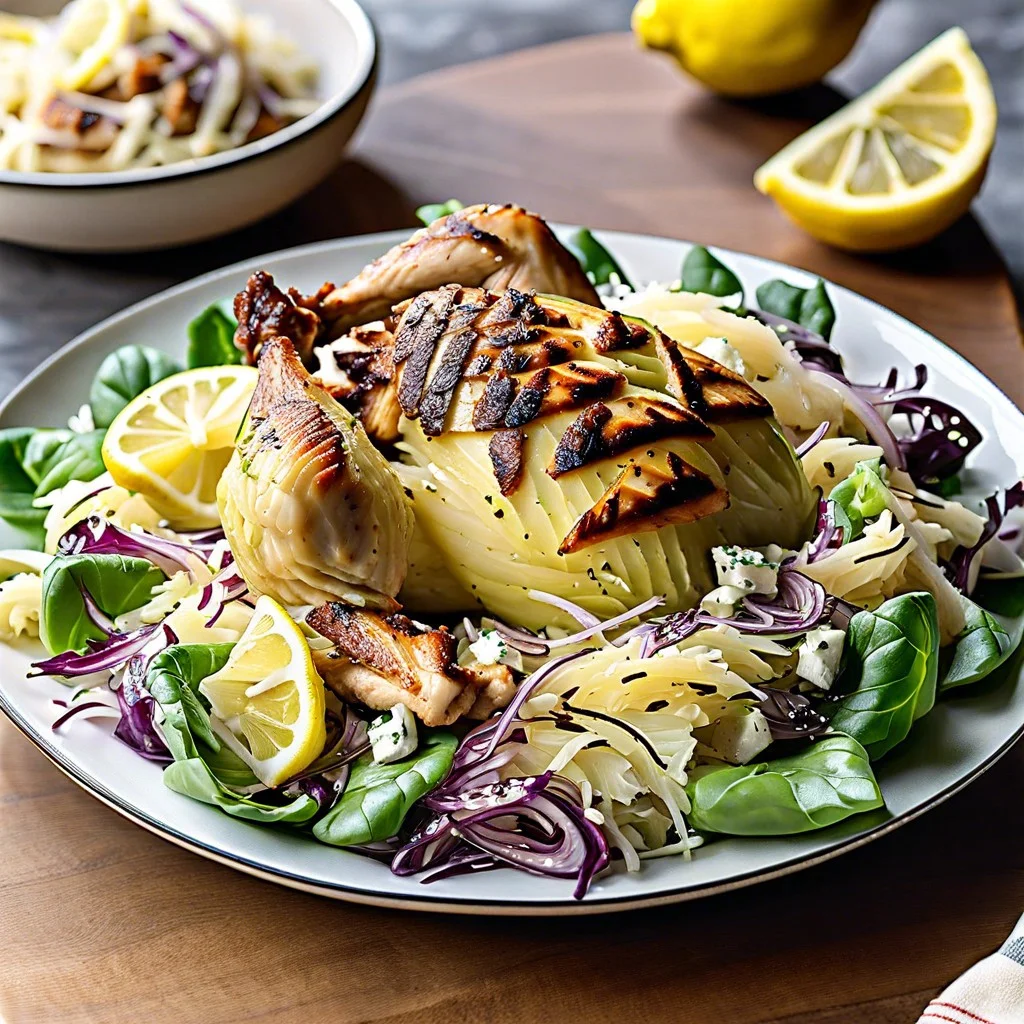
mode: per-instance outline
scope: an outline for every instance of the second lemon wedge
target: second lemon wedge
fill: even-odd
[[[140,494],[176,528],[197,529],[218,526],[220,521],[216,503],[217,484],[234,451],[234,442],[259,377],[256,368],[245,366],[221,366],[188,370],[163,379],[132,400],[111,423],[102,446],[103,461],[117,484]]]
[[[882,80],[878,85],[790,143],[755,172],[754,183],[761,192],[771,197],[789,218],[819,240],[848,250],[885,251],[916,245],[935,236],[964,214],[981,185],[995,138],[996,106],[988,76],[962,29],[954,28],[943,34]]]

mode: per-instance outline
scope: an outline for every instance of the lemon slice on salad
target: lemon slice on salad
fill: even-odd
[[[63,70],[59,77],[59,86],[69,90],[80,90],[111,60],[116,51],[128,41],[131,17],[131,0],[76,0],[64,10],[59,23],[57,41],[59,46],[74,55],[73,63]]]
[[[152,507],[177,527],[189,529],[216,527],[220,523],[216,501],[217,483],[233,452],[235,440],[258,379],[258,370],[247,365],[194,368],[165,378],[141,393],[116,416],[105,437],[102,451],[104,463],[117,485],[142,494]]]
[[[862,251],[885,251],[914,245],[934,237],[964,213],[981,185],[996,132],[996,106],[988,76],[962,29],[954,28],[943,34],[882,80],[878,85],[793,141],[756,171],[753,181],[758,190],[774,199],[791,220],[818,239],[841,248]]]
[[[314,668],[308,645],[300,629],[277,602],[265,595],[258,599],[252,619],[221,670],[205,679],[199,687],[220,722],[213,725],[219,736],[249,765],[255,775],[267,786],[276,786],[309,765],[321,754],[326,741],[324,684]]]
[[[0,12],[0,40],[24,43],[33,43],[37,35],[37,22],[33,19],[26,17],[21,17]]]

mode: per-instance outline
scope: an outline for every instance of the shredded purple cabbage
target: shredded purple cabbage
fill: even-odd
[[[993,495],[986,499],[986,506],[988,517],[978,541],[970,547],[960,546],[956,549],[944,567],[947,576],[955,587],[965,594],[969,594],[973,590],[972,571],[973,563],[986,544],[997,536],[1006,514],[1013,509],[1024,505],[1024,480],[1018,482],[1006,491],[1001,504],[997,496]]]
[[[806,632],[830,617],[834,603],[821,584],[784,564],[779,570],[776,595],[770,598],[759,595],[743,596],[736,614],[729,618],[715,616],[698,608],[672,614],[660,623],[641,627],[631,634],[644,636],[640,656],[646,658],[685,639],[703,628],[724,625],[732,626],[741,632],[758,634],[781,635]]]
[[[145,759],[164,764],[170,763],[173,758],[155,724],[155,711],[158,703],[143,689],[129,685],[127,679],[116,691],[121,717],[114,730],[114,736]]]
[[[829,720],[813,707],[809,698],[798,692],[767,687],[763,691],[764,696],[757,706],[766,719],[773,740],[784,740],[807,739],[827,732],[830,727]]]
[[[147,559],[169,576],[181,571],[193,572],[190,559],[208,560],[213,545],[188,545],[142,532],[127,531],[99,516],[93,515],[71,527],[58,541],[58,553],[62,555],[87,554],[112,554]]]
[[[448,874],[492,865],[479,856],[480,850],[492,859],[538,875],[576,879],[574,898],[583,899],[595,875],[607,867],[610,860],[608,845],[600,828],[585,815],[579,790],[571,781],[550,772],[537,776],[506,779],[464,791],[441,800],[446,809],[414,836],[394,857],[391,871],[403,876],[433,869],[447,870]]]
[[[233,560],[228,557],[226,566],[204,587],[196,609],[201,612],[212,609],[206,624],[207,628],[213,627],[219,619],[229,603],[244,597],[248,594],[247,584],[235,566]]]
[[[105,641],[88,641],[89,649],[85,654],[70,651],[33,664],[34,675],[51,675],[73,678],[85,676],[104,671],[112,672],[122,667],[135,655],[141,652],[153,638],[157,631],[165,628],[160,623],[146,626],[127,634],[113,634]]]
[[[960,471],[968,455],[980,445],[983,439],[979,429],[959,410],[943,401],[919,395],[906,395],[892,403],[891,416],[904,416],[910,428],[909,433],[899,437],[897,443],[904,458],[905,468],[917,485],[927,488]]]

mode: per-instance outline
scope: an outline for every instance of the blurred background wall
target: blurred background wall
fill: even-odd
[[[829,81],[850,93],[861,92],[947,27],[962,25],[992,76],[999,106],[1000,126],[989,176],[976,208],[1010,264],[1020,292],[1024,292],[1024,0],[881,0],[853,53]],[[383,79],[389,83],[434,69],[524,47],[590,33],[628,29],[632,0],[361,0],[376,22],[383,41]]]

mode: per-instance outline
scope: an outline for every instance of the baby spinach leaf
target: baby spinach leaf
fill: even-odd
[[[703,246],[694,246],[684,259],[681,270],[680,290],[690,292],[700,292],[720,297],[740,294],[742,304],[743,287],[738,277]]]
[[[779,279],[774,279],[760,285],[755,292],[759,308],[797,323],[822,336],[825,340],[829,339],[835,323],[835,311],[823,282],[819,279],[813,287],[805,289],[797,287]]]
[[[427,227],[437,220],[463,209],[465,205],[456,199],[450,199],[446,202],[423,205],[416,210],[416,217]]]
[[[883,798],[873,774],[866,751],[854,738],[840,734],[830,734],[823,737],[795,756],[738,767],[718,767],[703,772],[686,787],[691,803],[689,822],[700,831],[749,836],[788,835],[826,827],[855,814],[883,806]]]
[[[445,730],[422,731],[419,748],[412,756],[392,764],[377,764],[370,753],[365,754],[354,763],[347,785],[341,797],[329,813],[314,826],[314,835],[323,842],[338,846],[350,846],[385,840],[396,834],[414,803],[429,792],[445,778],[450,770],[457,745],[456,736]]]
[[[591,282],[597,286],[611,283],[620,283],[633,290],[633,285],[621,267],[612,255],[587,228],[581,228],[566,241],[566,247],[575,257]]]
[[[315,799],[305,794],[300,795],[288,802],[280,805],[262,802],[234,793],[219,781],[207,763],[200,756],[183,760],[175,760],[163,771],[163,780],[166,786],[175,792],[217,807],[233,817],[264,824],[300,824],[309,820],[317,813],[319,806]]]
[[[982,576],[972,594],[974,602],[989,611],[1002,617],[1015,618],[1024,615],[1024,578],[998,579],[987,579]]]
[[[986,677],[1007,661],[1020,644],[1024,630],[1024,618],[999,616],[988,611],[967,598],[962,596],[966,620],[965,628],[958,637],[951,661],[939,684],[940,691],[971,684]]]
[[[234,334],[238,324],[235,318],[226,311],[219,302],[208,307],[189,323],[187,331],[189,340],[186,363],[188,368],[237,364],[243,361],[243,353],[234,343]]]
[[[150,599],[154,587],[166,580],[165,574],[145,559],[108,554],[81,554],[55,557],[43,572],[40,629],[40,637],[49,652],[54,655],[74,650],[82,654],[86,649],[88,640],[103,640],[108,635],[90,619],[84,593],[89,594],[99,609],[112,618],[142,606]]]
[[[90,392],[90,403],[95,424],[99,428],[107,428],[130,401],[149,387],[182,369],[170,357],[159,351],[145,346],[129,345],[120,348],[106,357],[101,364],[93,381]]]
[[[877,760],[906,738],[914,721],[930,710],[935,700],[938,672],[939,633],[936,604],[933,596],[926,592],[915,592],[890,599],[874,611],[862,611],[853,616],[847,635],[845,668],[837,686],[837,692],[850,691],[837,703],[821,707],[835,729],[847,733],[865,746],[872,760]]]
[[[105,431],[95,430],[84,434],[72,433],[58,443],[51,443],[47,449],[46,457],[34,467],[40,476],[36,491],[37,496],[41,497],[58,488],[64,487],[72,480],[91,481],[106,471],[101,452]],[[38,431],[33,443],[44,432]],[[56,439],[46,439],[52,442]]]
[[[9,428],[0,431],[0,517],[14,527],[26,533],[35,547],[41,547],[46,509],[34,508],[33,503],[38,482],[27,471],[25,465],[25,454],[36,431],[29,428]]]
[[[147,676],[147,690],[161,706],[165,716],[165,730],[167,744],[177,761],[200,755],[193,740],[199,740],[212,751],[219,751],[221,745],[211,728],[209,712],[198,691],[199,683],[225,666],[234,643],[215,644],[182,644],[171,646],[152,659]]]

